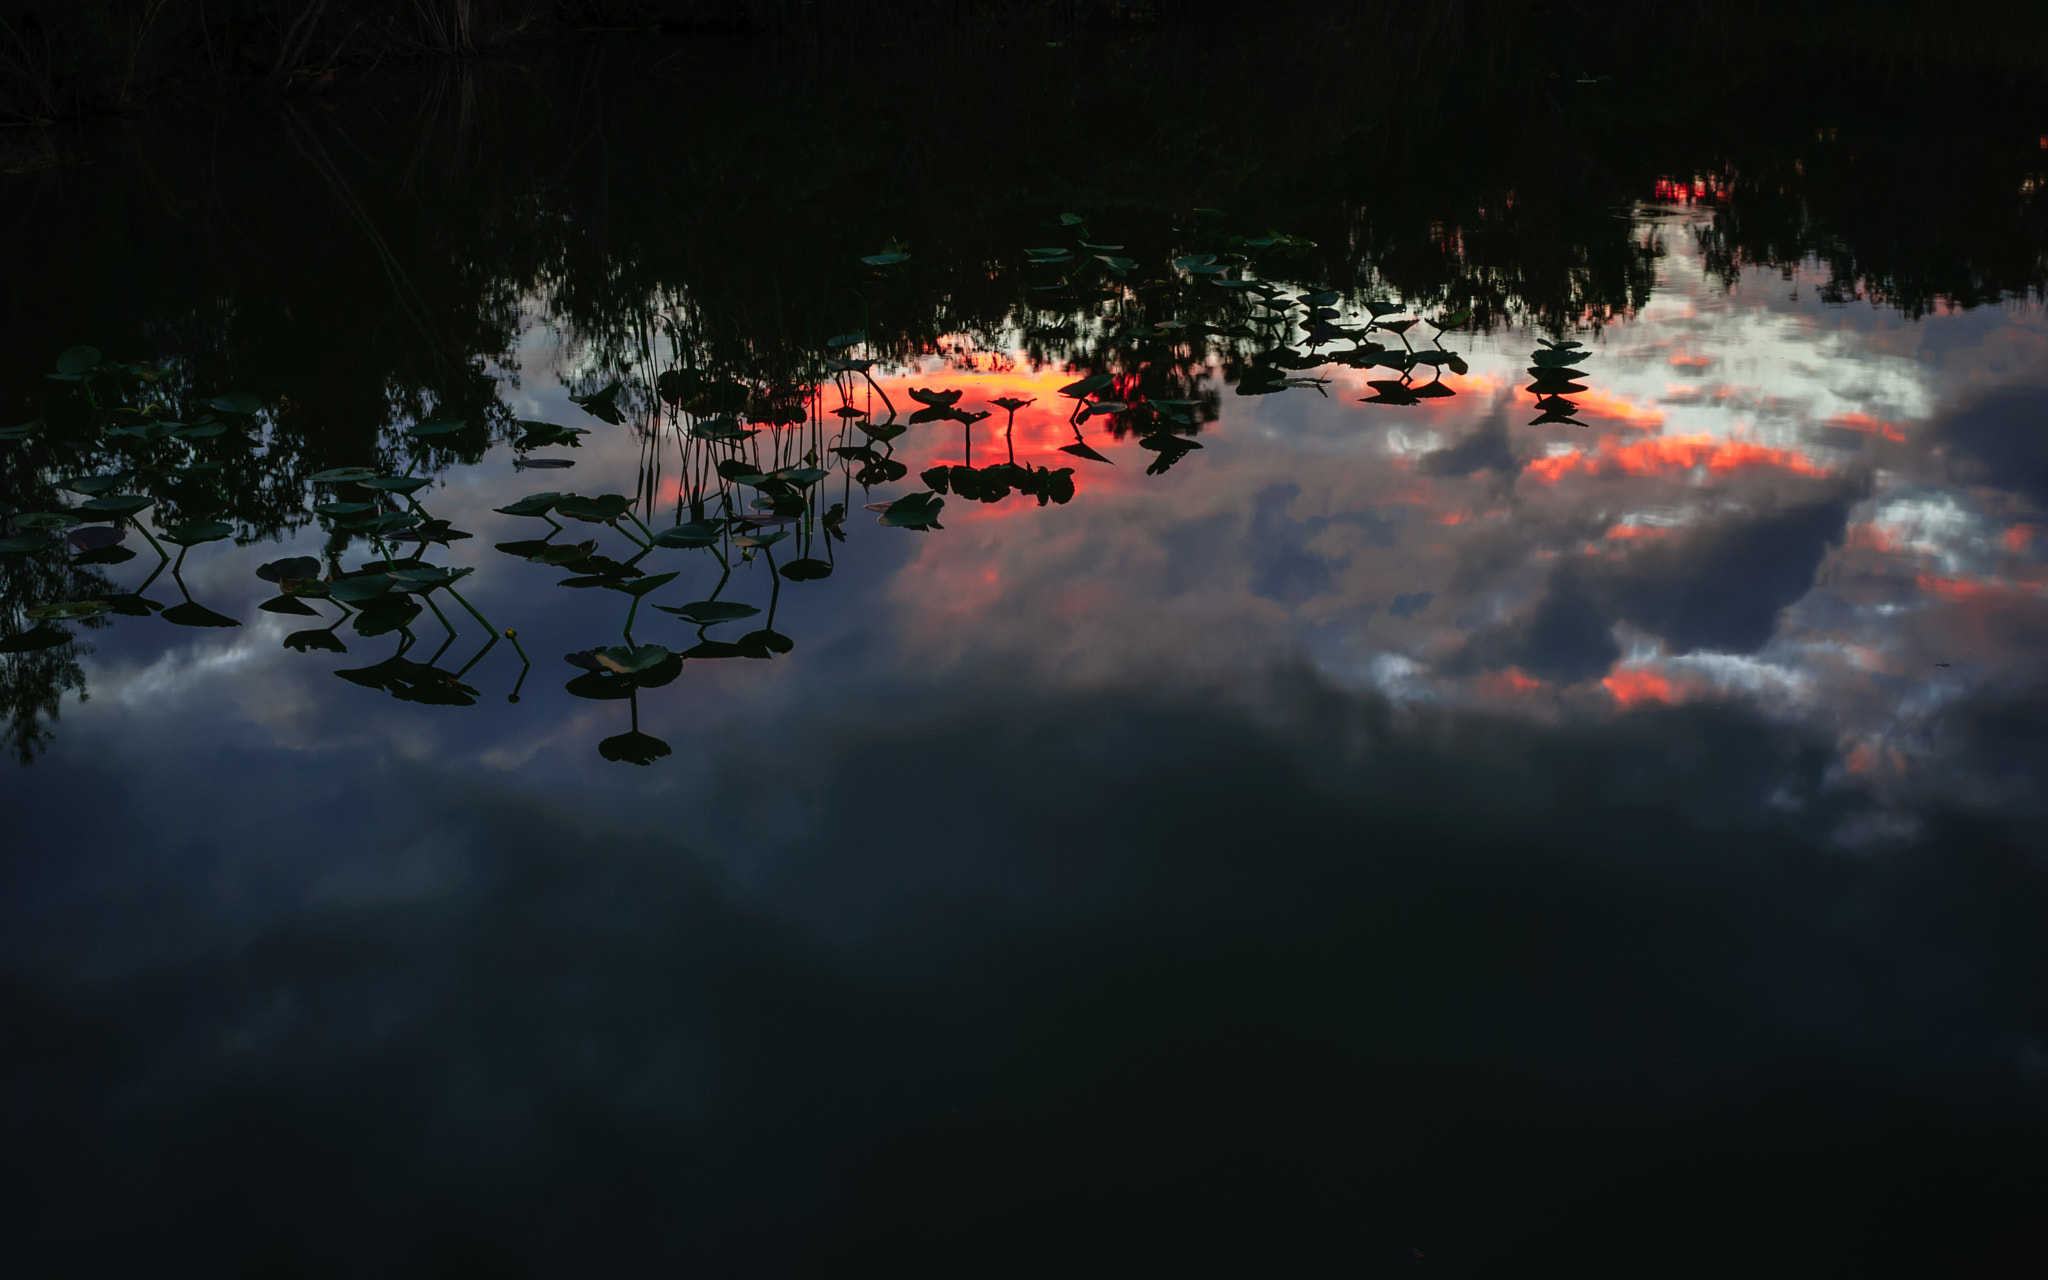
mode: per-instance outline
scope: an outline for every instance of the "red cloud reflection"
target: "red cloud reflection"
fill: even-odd
[[[1529,462],[1524,473],[1553,485],[1569,474],[1660,476],[1702,467],[1718,475],[1745,468],[1771,466],[1806,476],[1824,476],[1831,473],[1796,450],[1771,447],[1744,440],[1701,435],[1659,437],[1626,444],[1606,439],[1593,451],[1575,449],[1570,452]]]

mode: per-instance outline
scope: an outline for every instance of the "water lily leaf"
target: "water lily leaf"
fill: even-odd
[[[1565,350],[1543,349],[1532,353],[1533,366],[1537,369],[1563,369],[1581,364],[1591,356],[1589,352]]]
[[[254,416],[263,409],[262,401],[255,396],[247,393],[229,393],[212,399],[207,404],[216,411],[240,417]]]
[[[594,540],[578,544],[550,544],[543,550],[537,551],[525,558],[535,563],[553,566],[564,566],[588,559],[595,552],[596,544]]]
[[[388,574],[394,581],[396,589],[424,592],[443,587],[471,574],[475,571],[473,567],[454,568],[432,565],[420,565],[411,567],[387,570]]]
[[[748,633],[740,637],[735,643],[746,658],[766,660],[777,654],[786,654],[794,649],[794,640],[775,631],[766,629]]]
[[[1438,382],[1432,381],[1411,388],[1412,394],[1418,399],[1446,398],[1456,394],[1455,390]]]
[[[1468,307],[1448,313],[1431,323],[1440,330],[1456,329],[1470,322],[1474,314]]]
[[[605,583],[612,588],[638,598],[645,596],[679,576],[676,572],[661,573],[627,580],[612,580]]]
[[[237,620],[211,610],[189,600],[165,609],[160,615],[163,620],[179,626],[217,628],[237,627],[241,625]]]
[[[505,506],[493,509],[498,513],[519,516],[532,516],[543,515],[552,510],[556,502],[562,499],[565,495],[554,492],[547,492],[528,496]]]
[[[407,595],[389,594],[371,602],[355,615],[354,628],[358,634],[367,638],[403,629],[422,613],[422,606]]]
[[[369,535],[375,535],[413,527],[419,523],[419,517],[407,512],[393,512],[364,519],[338,522],[334,527],[338,532],[357,533]]]
[[[1583,394],[1590,389],[1588,385],[1574,380],[1580,371],[1572,370],[1555,370],[1529,369],[1532,380],[1527,389],[1540,396]]]
[[[84,528],[74,529],[65,536],[75,549],[85,552],[103,551],[116,546],[126,538],[126,530],[116,526],[101,525]]]
[[[40,430],[43,425],[40,420],[36,420],[0,429],[0,440],[13,440],[24,439]]]
[[[154,505],[155,499],[147,495],[113,494],[91,499],[81,505],[79,510],[92,513],[103,518],[124,518],[132,516]]]
[[[98,496],[117,488],[127,480],[131,473],[123,472],[111,475],[97,475],[78,477],[62,482],[61,487],[69,491],[86,496]]]
[[[658,644],[644,644],[635,646],[615,646],[595,651],[591,657],[604,668],[619,674],[634,674],[648,669],[670,657],[672,651]]]
[[[189,521],[164,529],[162,535],[164,540],[180,546],[190,546],[223,539],[233,535],[233,526],[221,521]]]
[[[560,458],[534,458],[516,457],[514,461],[515,470],[540,469],[566,469],[576,465],[575,460]]]
[[[318,611],[305,604],[295,596],[281,594],[258,604],[258,608],[264,611],[278,614],[304,616],[319,616]]]
[[[878,267],[885,267],[895,265],[909,260],[910,254],[898,252],[886,252],[862,257],[861,262],[868,265]]]
[[[379,491],[403,494],[410,494],[432,483],[431,477],[389,476],[381,476],[355,482],[361,487]]]
[[[887,526],[917,529],[939,528],[937,518],[945,503],[945,499],[935,493],[925,492],[908,495],[891,503],[878,519],[878,523]]]
[[[0,654],[18,654],[42,651],[69,643],[73,638],[70,633],[60,628],[40,626],[8,636],[0,636]]]
[[[1124,257],[1098,254],[1094,256],[1111,270],[1119,275],[1123,275],[1136,268],[1140,265],[1137,261]]]
[[[394,585],[394,580],[388,575],[379,573],[344,577],[328,584],[328,597],[342,603],[352,605],[364,605],[386,596]]]
[[[700,626],[710,626],[754,616],[761,612],[757,607],[733,601],[700,601],[680,606],[654,606]]]
[[[648,766],[656,759],[671,755],[670,745],[660,739],[636,730],[603,739],[598,745],[600,755],[606,760]]]
[[[990,403],[1011,413],[1021,409],[1035,402],[1035,397],[1022,399],[1015,397],[1004,396],[992,399]]]
[[[1059,224],[1065,226],[1084,226],[1086,221],[1082,216],[1071,213],[1061,213],[1058,217]]]
[[[84,522],[79,517],[68,512],[29,512],[15,514],[13,521],[22,528],[43,530],[72,528]]]
[[[1114,465],[1113,461],[1084,443],[1078,442],[1060,447],[1060,451],[1068,453],[1082,458]]]
[[[341,653],[347,652],[344,642],[331,631],[324,629],[295,631],[284,638],[283,646],[302,653],[312,650],[320,650]]]
[[[690,522],[662,530],[655,535],[653,541],[658,546],[675,549],[708,547],[715,545],[720,541],[723,531],[719,525],[709,522]]]
[[[1574,340],[1565,340],[1553,341],[1537,338],[1539,346],[1552,350],[1565,351],[1581,348],[1583,344]]]
[[[1079,421],[1085,421],[1097,415],[1113,414],[1124,411],[1129,407],[1125,402],[1104,400],[1088,405],[1079,416]]]
[[[108,436],[148,441],[161,440],[171,435],[172,425],[160,422],[142,422],[107,428],[106,432]]]
[[[314,505],[315,514],[330,518],[340,518],[374,511],[379,508],[375,502],[328,502]]]
[[[99,349],[88,346],[75,346],[66,349],[57,356],[55,367],[57,373],[74,377],[94,371],[105,361]]]
[[[737,441],[750,438],[759,432],[741,427],[734,419],[725,414],[700,421],[693,429],[692,434],[700,438],[718,441]]]
[[[825,345],[830,349],[841,349],[865,342],[867,338],[867,333],[863,330],[833,336],[827,339]]]
[[[922,388],[909,388],[908,395],[914,400],[927,405],[940,408],[952,406],[961,398],[963,392],[959,390],[936,391]]]
[[[110,612],[110,606],[102,599],[57,602],[33,607],[24,610],[27,617],[41,621],[54,621],[73,620],[98,616]]]
[[[630,499],[620,494],[607,494],[594,497],[566,495],[556,501],[553,508],[557,514],[590,523],[608,523],[625,514],[632,504]]]
[[[823,579],[830,576],[833,566],[825,561],[808,557],[794,560],[780,567],[780,572],[784,578],[793,581],[807,581]]]
[[[776,474],[797,488],[807,488],[828,477],[830,472],[819,468],[806,466],[790,469]]]
[[[374,468],[355,466],[327,469],[313,474],[309,479],[313,484],[335,484],[365,480],[375,478],[381,474]]]
[[[181,439],[195,440],[216,438],[226,433],[227,429],[225,425],[217,423],[207,423],[198,425],[184,426],[170,430],[168,434]]]
[[[826,358],[822,361],[824,367],[831,372],[850,372],[865,373],[874,367],[879,361],[872,359]],[[838,416],[863,416],[863,411],[846,406],[834,411]]]
[[[683,653],[683,657],[691,659],[711,659],[740,657],[745,656],[744,652],[738,645],[722,641],[704,640]]]
[[[1114,383],[1115,379],[1114,375],[1109,373],[1096,373],[1060,388],[1057,394],[1077,399],[1084,398]]]
[[[465,420],[449,420],[443,419],[420,423],[405,429],[405,434],[417,438],[432,438],[449,436],[464,430],[468,424]]]
[[[742,548],[755,549],[769,547],[791,536],[787,529],[768,534],[735,537],[735,545]]]

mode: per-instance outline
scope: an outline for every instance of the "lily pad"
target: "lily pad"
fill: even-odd
[[[74,377],[96,370],[105,360],[99,349],[88,346],[75,346],[62,351],[57,358],[55,368],[57,373]]]
[[[675,571],[630,579],[607,581],[606,585],[614,589],[638,598],[643,597],[671,581],[679,575]]]
[[[526,557],[530,561],[543,565],[558,566],[570,565],[589,558],[595,552],[596,544],[593,540],[578,544],[553,544]]]
[[[644,644],[635,646],[620,645],[598,650],[592,656],[604,669],[621,674],[633,674],[644,671],[669,658],[672,651],[658,644]]]
[[[909,495],[895,501],[879,516],[878,523],[886,526],[919,529],[941,528],[936,520],[946,501],[939,494],[926,492]]]
[[[341,603],[352,605],[365,605],[388,595],[394,585],[394,580],[388,575],[380,573],[345,577],[328,584],[328,597]]]
[[[417,438],[433,438],[449,436],[460,432],[468,426],[467,421],[442,419],[420,423],[405,429],[405,434]]]
[[[553,510],[558,514],[589,523],[610,523],[625,514],[632,504],[630,499],[618,494],[609,494],[593,497],[567,495],[557,499]]]
[[[24,611],[27,617],[41,621],[55,621],[74,620],[99,616],[110,612],[110,606],[103,600],[93,599],[52,603],[29,608]]]
[[[15,524],[26,529],[51,530],[72,528],[82,523],[79,517],[67,512],[28,512],[16,514],[13,518]]]
[[[759,608],[743,603],[728,601],[699,601],[679,606],[654,606],[662,611],[668,612],[700,626],[709,626],[751,617],[761,612]]]
[[[505,506],[493,509],[498,513],[519,516],[546,515],[565,495],[555,492],[546,492],[528,496]]]
[[[258,604],[258,609],[276,614],[303,616],[319,616],[318,611],[305,604],[296,596],[281,594]]]
[[[598,744],[599,753],[605,760],[649,766],[654,760],[671,755],[671,746],[662,740],[636,730],[603,739]]]
[[[174,625],[187,627],[220,628],[237,627],[241,625],[237,620],[206,608],[188,600],[164,609],[160,617]]]
[[[330,630],[322,629],[296,631],[284,637],[283,646],[302,653],[314,650],[319,650],[340,653],[347,653],[346,644]]]
[[[230,537],[234,531],[233,526],[221,521],[189,521],[164,529],[162,535],[164,540],[180,546],[197,545]]]
[[[780,567],[780,572],[784,578],[793,581],[807,581],[823,579],[830,576],[833,566],[827,561],[806,557],[792,561]]]
[[[313,474],[309,479],[313,484],[335,484],[365,480],[378,477],[381,473],[373,468],[356,466],[327,469]]]
[[[379,476],[355,482],[361,487],[379,491],[403,494],[410,494],[433,483],[430,477],[393,476]]]
[[[717,544],[721,539],[723,530],[719,525],[709,522],[698,522],[694,521],[662,530],[655,535],[653,541],[658,546],[672,549],[709,547]]]
[[[154,505],[155,499],[146,495],[116,494],[93,498],[82,504],[79,510],[92,513],[102,518],[124,518],[132,516]]]
[[[330,518],[341,518],[371,512],[378,509],[377,504],[373,502],[330,502],[315,505],[313,509],[316,514]]]
[[[354,626],[359,636],[372,637],[406,628],[422,611],[422,606],[408,596],[393,594],[374,600],[355,615]]]
[[[289,579],[311,579],[320,577],[322,565],[318,559],[308,556],[298,556],[285,558],[265,563],[257,568],[256,573],[259,578],[267,582],[280,583]]]
[[[909,260],[909,253],[893,252],[863,256],[860,261],[868,265],[878,267],[885,267],[895,265]]]
[[[263,404],[256,396],[246,393],[229,393],[212,399],[208,402],[210,407],[217,411],[240,417],[252,416],[262,411]]]
[[[54,544],[57,540],[53,535],[42,531],[0,537],[0,554],[18,554],[39,551]]]
[[[1058,389],[1058,394],[1077,399],[1084,398],[1114,383],[1115,379],[1114,375],[1109,373],[1097,373],[1071,383]]]

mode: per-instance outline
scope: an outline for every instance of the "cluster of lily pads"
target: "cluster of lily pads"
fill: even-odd
[[[1539,347],[1532,355],[1532,366],[1527,370],[1532,380],[1526,389],[1535,396],[1539,415],[1528,425],[1587,425],[1574,417],[1579,405],[1568,397],[1588,391],[1588,387],[1576,380],[1584,374],[1579,367],[1590,355],[1579,342],[1567,340],[1553,341],[1538,339]]]
[[[1013,441],[1016,414],[1035,401],[1006,396],[969,406],[961,389],[911,387],[907,420],[873,373],[882,358],[862,330],[830,337],[779,376],[745,376],[703,360],[680,321],[668,316],[668,367],[643,369],[569,397],[597,422],[632,428],[643,443],[642,477],[635,495],[537,492],[495,510],[548,525],[542,536],[497,543],[499,553],[566,573],[560,585],[626,596],[618,640],[567,653],[572,696],[628,702],[632,729],[599,745],[606,758],[647,764],[669,748],[639,729],[637,693],[673,682],[687,660],[779,657],[795,645],[774,627],[782,585],[829,578],[854,505],[909,474],[895,444],[913,427],[948,424],[961,429],[962,461],[921,471],[922,490],[864,504],[884,527],[937,531],[947,502],[1066,504],[1076,495],[1076,468],[1019,462]],[[433,562],[434,551],[471,536],[424,505],[438,447],[487,444],[485,424],[434,418],[402,428],[393,465],[334,467],[294,480],[265,467],[266,405],[240,392],[195,403],[168,392],[165,369],[120,363],[82,346],[62,353],[50,377],[78,393],[86,426],[44,452],[59,499],[34,512],[0,508],[0,558],[64,556],[73,571],[133,559],[132,532],[158,554],[155,569],[131,592],[104,583],[26,608],[27,627],[0,619],[0,653],[24,653],[71,643],[66,624],[102,625],[108,615],[159,616],[176,625],[230,627],[238,621],[194,602],[180,572],[192,546],[268,535],[235,511],[231,493],[258,489],[326,529],[327,554],[271,560],[256,571],[277,590],[261,609],[321,621],[285,636],[288,648],[347,653],[344,626],[359,638],[397,637],[392,656],[336,675],[409,702],[470,706],[479,695],[465,677],[504,638],[522,663],[510,696],[516,701],[531,666],[515,632],[489,621],[458,585],[474,570]],[[1114,465],[1087,437],[1098,429],[1137,440],[1157,476],[1202,447],[1195,437],[1216,408],[1199,381],[1222,360],[1240,396],[1328,387],[1327,367],[1384,369],[1395,376],[1369,381],[1372,405],[1411,405],[1453,394],[1442,375],[1467,369],[1441,338],[1471,319],[1463,310],[1428,320],[1391,301],[1280,287],[1257,268],[1309,246],[1284,234],[1211,238],[1215,252],[1184,253],[1148,267],[1068,213],[1056,225],[1077,235],[1075,246],[1025,249],[1023,271],[1053,277],[1027,289],[1059,310],[1029,303],[1020,312],[1028,335],[1072,339],[1092,325],[1104,347],[1074,362],[1098,369],[1059,388],[1074,439],[1059,449],[1082,464]],[[569,469],[586,428],[522,419],[510,439],[518,471]],[[1536,386],[1549,421],[1568,420],[1578,344],[1559,342],[1537,353]],[[703,599],[671,604],[650,598],[682,575],[656,562],[671,551],[705,555],[717,563],[717,583]],[[672,645],[635,637],[642,601],[695,630],[689,643]],[[760,561],[769,571],[766,608],[725,598],[737,570]],[[437,665],[457,639],[459,612],[483,626],[484,644],[457,670]],[[1000,459],[975,466],[975,434],[1004,412]],[[431,615],[447,638],[424,662],[413,657],[421,618]],[[885,281],[912,259],[903,245],[863,259]],[[184,598],[166,608],[143,594],[165,573]],[[676,466],[674,510],[656,511],[657,479]],[[46,429],[39,421],[0,431],[0,440],[28,441]],[[360,539],[374,554],[349,563],[349,548]]]

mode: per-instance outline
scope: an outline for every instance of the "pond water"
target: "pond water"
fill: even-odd
[[[1172,143],[1133,96],[1119,179],[988,145],[989,122],[906,124],[926,104],[848,103],[816,70],[693,51],[679,64],[712,105],[676,107],[677,52],[594,49],[350,99],[282,98],[207,118],[115,122],[64,140],[68,163],[15,184],[3,455],[8,854],[0,863],[10,1239],[41,1266],[279,1274],[1242,1273],[2035,1274],[2048,1234],[2043,640],[2048,634],[2048,318],[2041,305],[2048,127],[1969,102],[1946,213],[1860,184],[1921,145],[1915,106],[1776,105],[1789,124],[1632,124],[1598,77],[1551,90],[1580,131],[1550,154],[1407,162],[1394,190],[1383,157],[1425,126],[1390,115],[1323,168],[1252,118]],[[1017,73],[1043,112],[1075,111],[1073,70],[1056,58]]]

